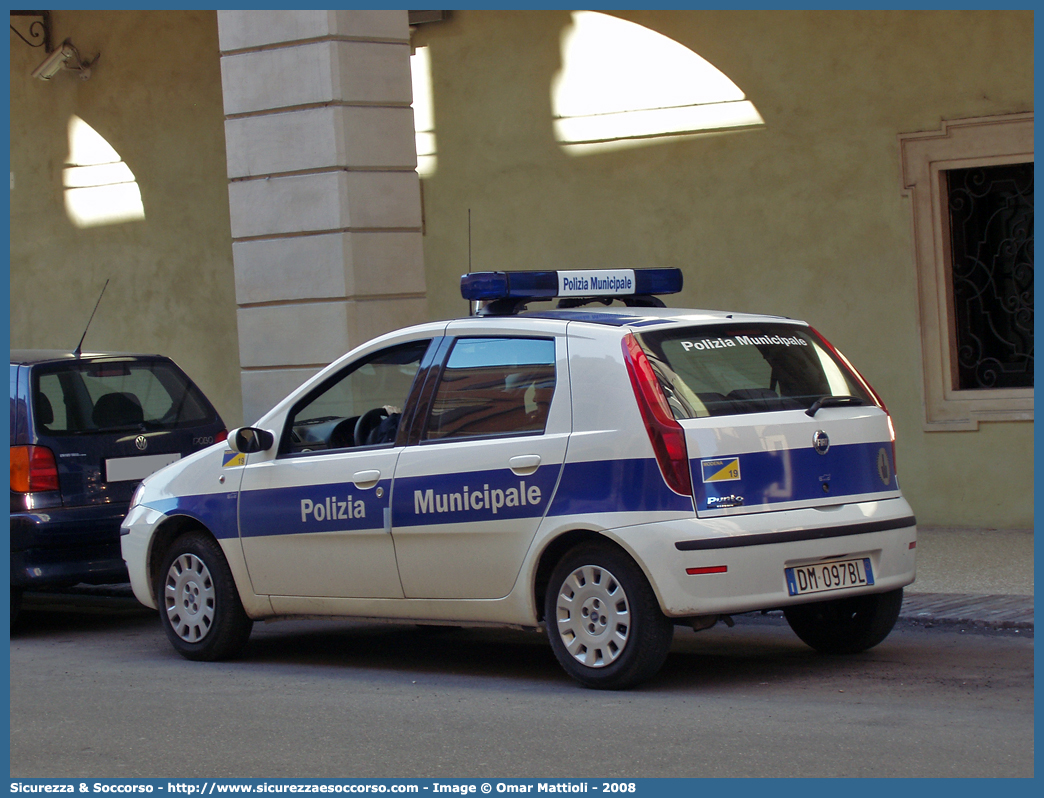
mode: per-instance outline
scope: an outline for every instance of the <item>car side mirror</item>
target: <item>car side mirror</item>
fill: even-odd
[[[227,441],[230,448],[237,453],[248,454],[270,450],[274,444],[274,435],[269,431],[251,427],[244,427],[233,430],[229,435]]]

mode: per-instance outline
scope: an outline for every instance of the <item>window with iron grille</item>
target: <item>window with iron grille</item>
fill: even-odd
[[[965,390],[1033,387],[1033,163],[1014,164],[946,170],[951,252],[951,277],[956,360],[954,371],[955,388]]]
[[[1034,145],[1033,112],[941,122],[940,130],[899,134],[904,194],[910,199],[917,275],[926,431],[976,430],[981,422],[1033,421],[1033,177]]]

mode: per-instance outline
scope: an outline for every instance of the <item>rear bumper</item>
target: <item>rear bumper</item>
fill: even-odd
[[[27,588],[76,584],[81,582],[101,584],[127,581],[127,572],[120,549],[120,526],[127,509],[123,504],[92,507],[56,508],[11,514],[11,585],[16,588]]]
[[[611,530],[607,534],[629,550],[647,572],[666,615],[677,618],[773,609],[795,604],[871,592],[886,592],[912,583],[916,573],[916,523],[905,499],[884,501],[711,520],[690,519]],[[794,597],[789,594],[785,572],[786,568],[854,557],[870,559],[874,584]]]

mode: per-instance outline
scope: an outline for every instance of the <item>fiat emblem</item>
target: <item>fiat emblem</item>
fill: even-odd
[[[817,430],[813,436],[813,446],[816,452],[822,455],[826,454],[830,446],[829,438],[826,432],[822,430]]]
[[[147,448],[148,444],[147,438],[143,434],[136,437],[134,442],[136,447],[139,451],[143,451]]]

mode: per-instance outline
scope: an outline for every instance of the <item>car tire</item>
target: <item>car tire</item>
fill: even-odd
[[[640,568],[626,553],[604,544],[586,543],[571,549],[552,572],[545,599],[545,623],[553,651],[560,664],[569,675],[587,687],[602,689],[626,689],[652,678],[661,668],[668,654],[673,636],[673,623],[663,615],[655,595]]]
[[[898,619],[903,597],[903,588],[889,592],[856,596],[793,606],[786,608],[784,614],[790,627],[801,640],[814,649],[825,654],[851,654],[864,651],[880,643],[888,636]]]
[[[184,657],[191,660],[210,661],[233,658],[241,653],[250,635],[253,623],[245,613],[229,567],[219,545],[210,535],[199,530],[180,535],[168,550],[157,578],[156,595],[163,628],[174,648]]]

